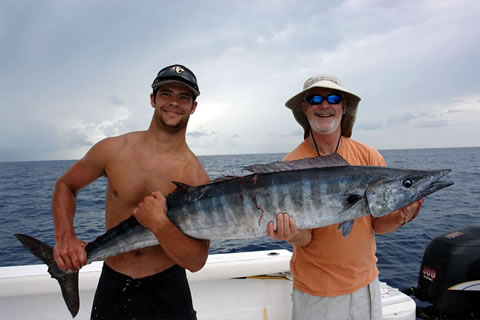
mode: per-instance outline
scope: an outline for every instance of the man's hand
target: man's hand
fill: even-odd
[[[405,207],[400,209],[400,214],[403,219],[403,221],[402,225],[403,225],[413,220],[418,214],[425,199],[423,198]]]
[[[167,203],[166,199],[161,192],[157,191],[152,193],[152,195],[145,197],[143,202],[140,203],[134,211],[134,215],[139,223],[146,228],[148,228],[155,232],[154,230],[160,228],[170,221],[167,216]]]
[[[277,216],[276,226],[277,226],[276,230],[274,229],[274,225],[273,221],[270,221],[267,226],[267,234],[272,238],[277,240],[290,241],[298,232],[294,218],[290,217],[287,213],[278,213]]]
[[[53,251],[53,256],[59,268],[64,271],[69,270],[76,272],[83,266],[87,263],[87,255],[85,249],[87,243],[79,239],[75,236],[71,236],[56,242]]]
[[[311,232],[308,230],[297,229],[295,220],[286,213],[278,213],[277,216],[276,227],[277,225],[276,231],[274,228],[274,224],[271,220],[267,226],[267,235],[274,239],[286,241],[293,245],[301,247],[305,246],[311,242]]]
[[[418,215],[424,201],[424,198],[421,199],[409,205],[384,216],[376,218],[373,218],[373,229],[379,234],[386,234],[395,231],[405,224],[411,221]]]

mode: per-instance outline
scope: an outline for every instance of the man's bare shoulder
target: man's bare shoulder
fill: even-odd
[[[194,184],[198,185],[205,184],[210,182],[210,179],[207,172],[206,171],[198,157],[191,151],[189,149],[188,153],[188,157],[189,166],[193,169],[191,173],[192,175],[193,173],[192,181],[193,179]]]
[[[95,167],[101,167],[105,169],[111,161],[115,161],[127,152],[129,148],[133,148],[142,137],[142,132],[133,132],[117,136],[109,137],[101,140],[91,147],[84,157],[78,161],[79,165],[83,165]]]
[[[100,141],[99,143],[107,145],[114,146],[129,144],[134,144],[138,142],[140,140],[144,139],[145,133],[144,131],[134,131],[136,132],[131,132],[116,136],[110,137],[108,137]]]
[[[112,152],[117,150],[115,149],[122,149],[126,148],[130,146],[134,146],[138,144],[138,142],[142,140],[146,132],[139,131],[137,132],[132,132],[124,134],[118,136],[108,137],[101,140],[94,145],[92,149],[105,152]]]

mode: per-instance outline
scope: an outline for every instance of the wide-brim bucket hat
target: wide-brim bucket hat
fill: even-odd
[[[332,89],[341,92],[344,97],[344,101],[346,105],[346,111],[341,120],[341,135],[347,137],[351,137],[352,133],[352,129],[355,121],[359,102],[361,101],[360,97],[345,89],[339,79],[333,75],[321,74],[309,78],[304,82],[303,90],[288,100],[285,104],[286,107],[292,110],[295,120],[304,128],[304,139],[308,136],[310,130],[310,126],[307,118],[303,111],[301,105],[305,98],[307,91],[316,87]]]

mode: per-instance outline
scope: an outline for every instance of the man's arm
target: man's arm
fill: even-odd
[[[147,196],[138,206],[134,211],[134,215],[140,224],[149,229],[154,233],[160,245],[166,254],[178,265],[193,272],[200,270],[205,265],[208,255],[210,240],[204,240],[194,239],[185,235],[175,226],[171,222],[167,215],[167,202],[165,197],[159,192],[154,192],[151,196]]]
[[[421,199],[405,207],[381,217],[377,218],[373,218],[372,225],[373,223],[373,229],[379,234],[386,234],[395,231],[405,224],[411,221],[417,216],[424,201],[424,199]]]
[[[104,159],[107,153],[104,152],[106,142],[102,141],[92,147],[85,157],[78,161],[71,167],[57,180],[52,196],[52,212],[55,229],[55,237],[56,243],[54,247],[53,254],[55,260],[60,269],[65,270],[70,269],[76,271],[86,264],[87,260],[86,253],[84,249],[86,243],[78,239],[75,234],[73,221],[76,209],[76,195],[85,186],[99,178],[104,174]]]

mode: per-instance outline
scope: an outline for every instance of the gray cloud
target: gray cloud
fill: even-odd
[[[462,111],[463,110],[453,109],[451,110],[447,110],[447,113],[461,113]]]
[[[209,133],[197,131],[189,131],[191,132],[187,132],[187,136],[190,137],[196,138],[201,137],[208,136],[211,134]]]
[[[355,124],[355,130],[359,129],[360,130],[377,130],[385,126],[381,123],[383,122],[363,122],[361,123]]]
[[[70,148],[74,149],[78,147],[88,147],[92,146],[92,142],[88,140],[88,135],[84,132],[82,130],[76,129],[68,129],[61,132],[60,136],[61,142],[60,146],[55,146],[58,148]]]
[[[304,132],[302,128],[297,128],[294,130],[290,130],[287,135],[287,136],[294,137],[303,137]]]
[[[114,105],[120,105],[118,106],[124,105],[124,102],[120,99],[122,98],[116,97],[112,97],[111,99],[111,103]]]
[[[416,119],[416,117],[413,113],[409,112],[407,112],[397,116],[389,118],[386,123],[390,126],[403,125],[407,123],[412,120]]]
[[[437,120],[435,121],[423,121],[418,123],[417,126],[417,127],[422,128],[437,128],[448,127],[450,124],[450,122],[446,120]]]
[[[408,127],[413,137],[418,130],[453,130],[445,133],[454,138],[459,124],[473,135],[480,135],[477,121],[480,96],[476,66],[480,50],[478,39],[480,35],[480,3],[467,0],[449,2],[430,0],[401,1],[367,0],[323,2],[320,11],[315,1],[280,1],[274,0],[225,2],[210,0],[198,2],[180,1],[160,3],[152,0],[143,1],[141,6],[125,1],[22,1],[7,0],[0,3],[0,161],[60,157],[71,158],[82,153],[95,142],[105,137],[147,128],[153,113],[149,102],[150,84],[160,68],[170,63],[182,63],[193,68],[198,77],[202,93],[197,110],[191,119],[187,133],[192,149],[203,154],[265,152],[287,152],[302,140],[303,133],[284,106],[286,100],[301,89],[304,80],[313,74],[327,72],[340,76],[346,87],[363,97],[354,131],[366,133],[365,137],[381,148],[406,144],[415,148],[415,140],[404,141],[399,131]]]

